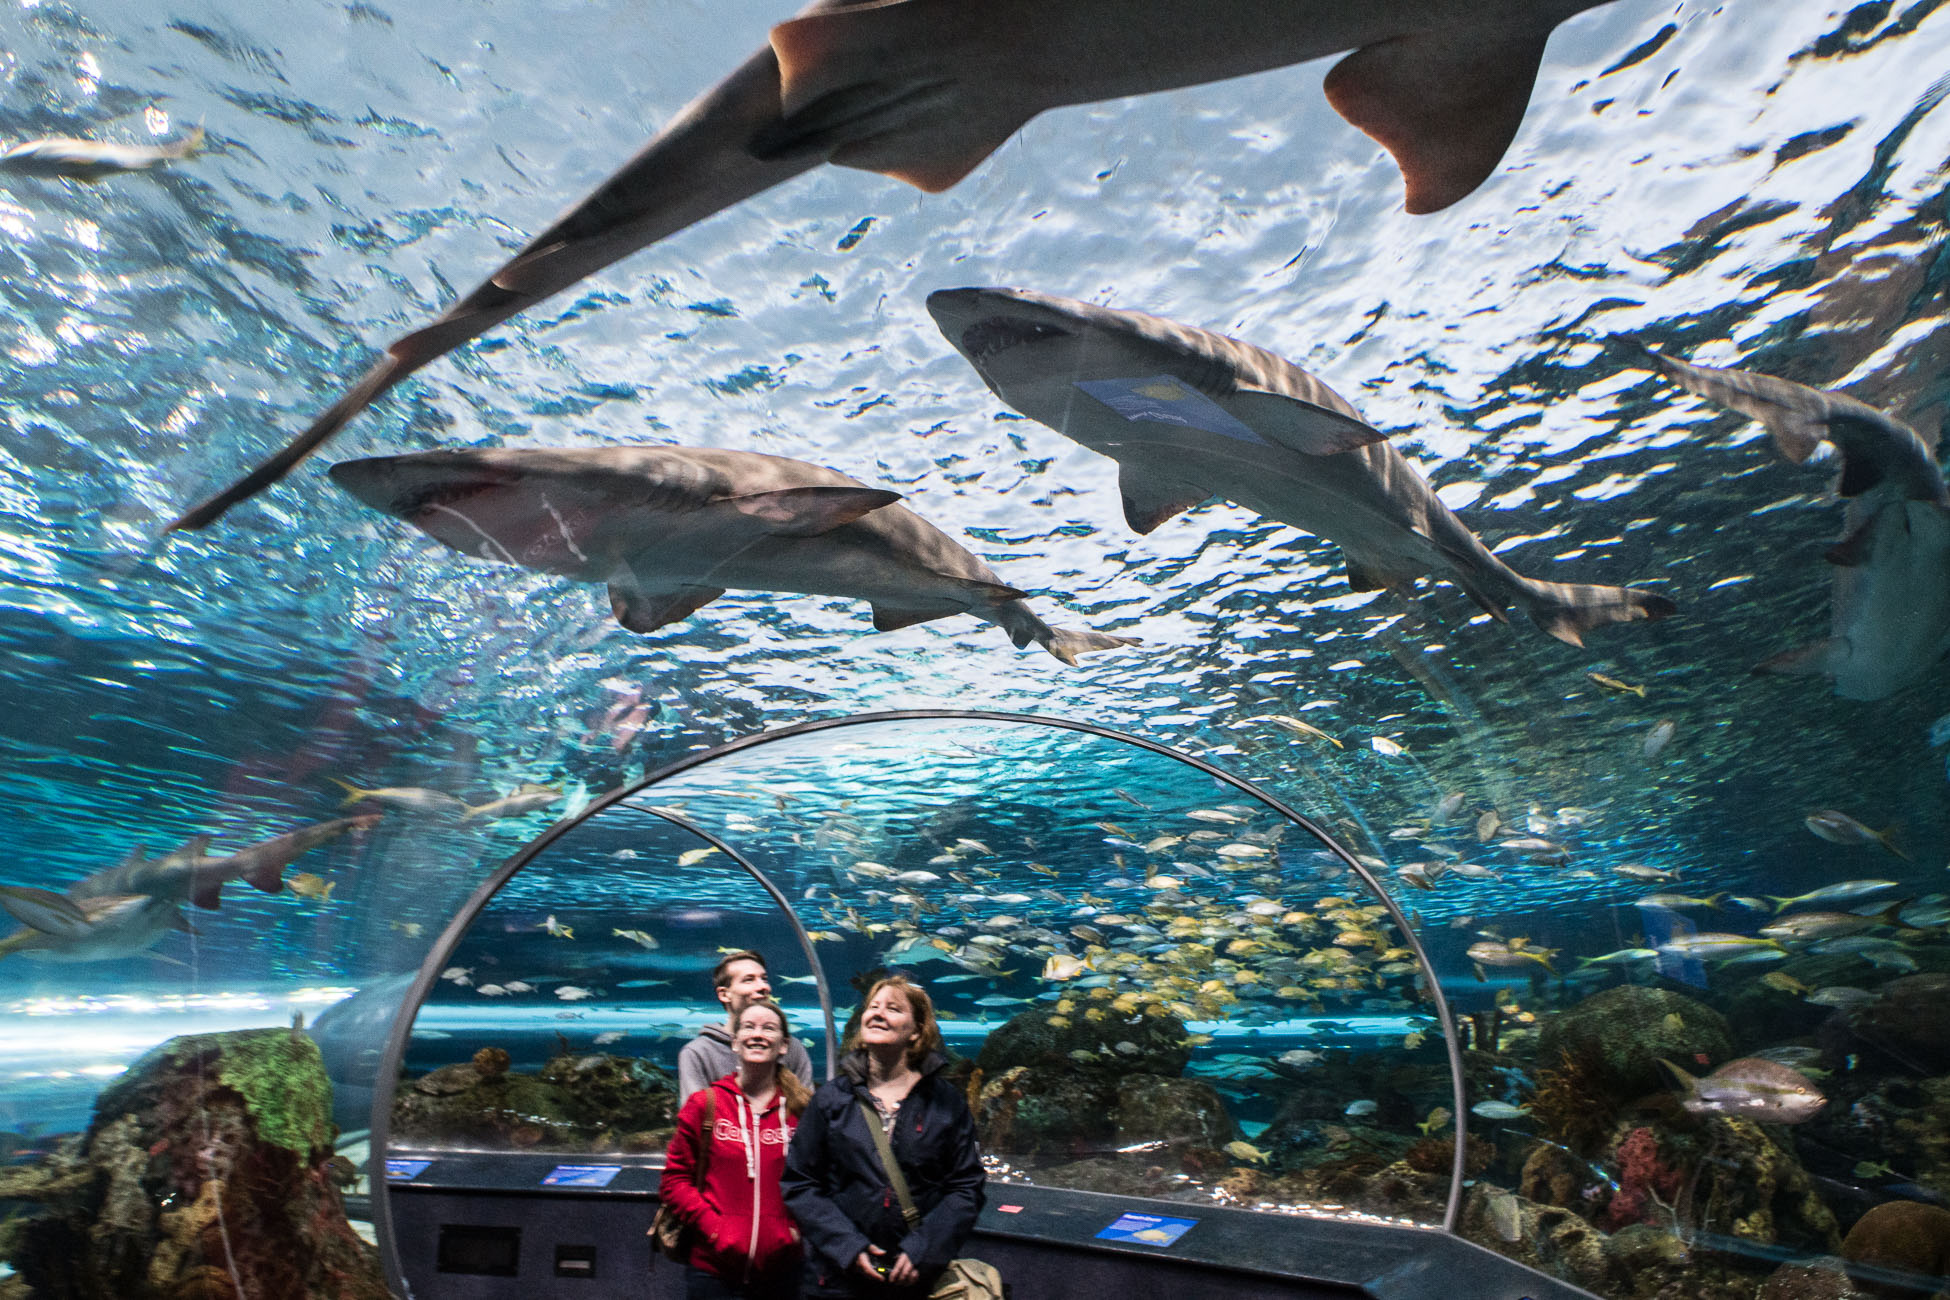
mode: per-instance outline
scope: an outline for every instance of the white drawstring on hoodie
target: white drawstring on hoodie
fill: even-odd
[[[761,1211],[762,1120],[741,1088],[734,1087],[739,1103],[738,1109],[740,1141],[744,1151],[747,1172],[752,1184],[751,1232],[747,1251],[746,1274],[748,1278],[755,1263]],[[788,1139],[783,1092],[775,1088],[774,1103],[777,1111],[782,1151]],[[747,1115],[751,1116],[748,1128]]]

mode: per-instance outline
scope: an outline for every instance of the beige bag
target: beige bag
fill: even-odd
[[[669,1204],[660,1202],[647,1234],[651,1239],[652,1249],[679,1263],[687,1262],[692,1249],[695,1230],[692,1225],[680,1219]],[[701,1129],[702,1138],[696,1161],[696,1181],[701,1186],[707,1173],[715,1123],[715,1093],[710,1091],[707,1095]]]
[[[928,1300],[1006,1300],[1006,1290],[999,1271],[991,1264],[975,1258],[959,1258],[949,1262],[928,1293]],[[921,1217],[913,1201],[904,1176],[878,1117],[863,1101],[860,1106],[890,1185],[900,1204],[904,1218],[910,1230],[919,1223]]]

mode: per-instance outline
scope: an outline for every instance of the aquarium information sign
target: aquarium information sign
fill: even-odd
[[[609,1165],[558,1165],[540,1181],[545,1186],[586,1187],[606,1187],[621,1170],[621,1166]]]
[[[1128,1242],[1157,1246],[1168,1246],[1173,1244],[1199,1221],[1194,1219],[1155,1216],[1127,1212],[1096,1234],[1097,1239]]]
[[[429,1159],[386,1159],[385,1164],[385,1176],[388,1181],[401,1181],[410,1180],[419,1176],[434,1162]]]

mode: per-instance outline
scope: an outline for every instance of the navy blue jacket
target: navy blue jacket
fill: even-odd
[[[889,1139],[922,1220],[909,1232],[899,1202],[883,1172],[861,1103],[874,1107],[867,1090],[867,1054],[858,1050],[843,1058],[834,1077],[817,1089],[793,1136],[782,1181],[786,1209],[797,1223],[816,1274],[829,1279],[843,1275],[871,1242],[893,1256],[905,1252],[924,1278],[931,1278],[955,1258],[972,1232],[984,1201],[985,1172],[980,1162],[974,1120],[962,1091],[940,1075],[946,1059],[935,1053],[920,1065],[922,1076],[899,1106]]]

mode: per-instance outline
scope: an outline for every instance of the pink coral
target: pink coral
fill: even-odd
[[[1618,1144],[1615,1152],[1620,1168],[1618,1185],[1599,1223],[1607,1231],[1616,1231],[1631,1224],[1648,1221],[1655,1197],[1667,1205],[1671,1204],[1682,1182],[1682,1171],[1661,1161],[1656,1135],[1650,1127],[1633,1128]]]

